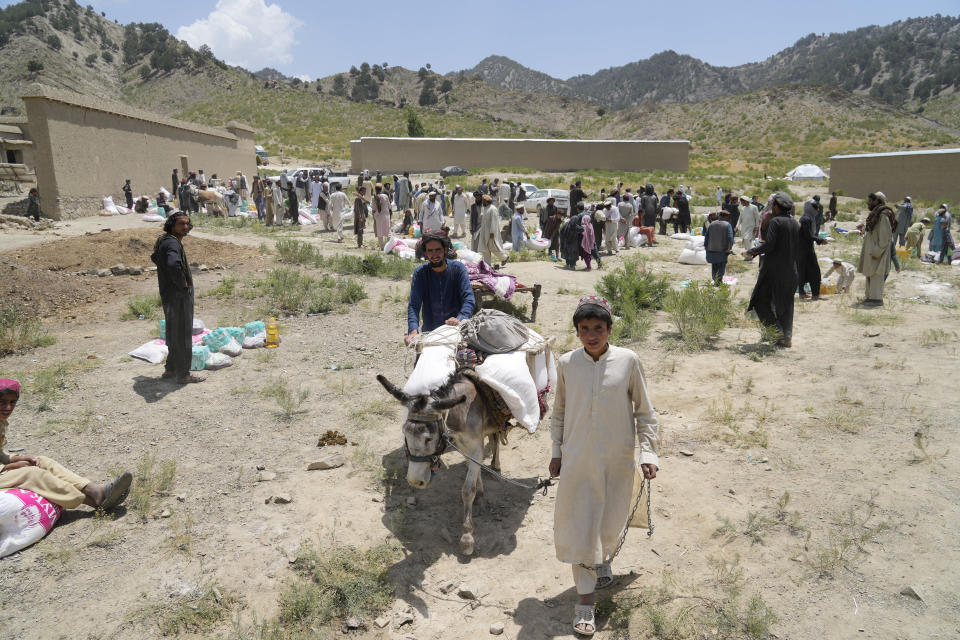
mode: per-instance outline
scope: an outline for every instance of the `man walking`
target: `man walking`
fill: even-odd
[[[476,306],[475,298],[466,268],[461,261],[448,259],[447,254],[452,248],[446,236],[428,234],[424,236],[422,246],[428,262],[416,268],[412,277],[408,309],[408,331],[404,340],[408,346],[418,333],[427,333],[443,325],[456,326],[471,317]]]
[[[466,194],[464,193],[461,185],[456,185],[455,190],[451,197],[451,201],[454,219],[453,237],[464,237],[466,228],[466,220],[468,209],[468,204]]]
[[[418,216],[422,234],[433,233],[439,233],[444,225],[444,218],[440,204],[437,200],[437,191],[430,191],[427,200],[421,205]]]
[[[259,175],[254,175],[252,185],[251,194],[255,204],[259,221],[263,222],[265,215],[265,199],[264,186]]]
[[[191,270],[181,242],[192,228],[188,214],[178,211],[169,215],[163,227],[164,232],[156,241],[151,259],[157,267],[158,284],[165,320],[165,339],[168,351],[163,378],[175,378],[176,382],[181,384],[202,382],[206,377],[190,373],[192,354],[192,337],[194,306],[194,293]]]
[[[731,253],[734,245],[733,225],[729,222],[730,212],[722,209],[718,219],[710,223],[704,235],[704,243],[707,262],[711,264],[713,282],[717,287],[722,283],[729,254]]]
[[[717,206],[722,208],[723,202],[723,198],[724,194],[722,188],[718,185],[716,189],[716,194]]]
[[[343,242],[343,226],[344,212],[347,207],[348,197],[343,193],[341,183],[337,182],[334,185],[334,192],[330,197],[330,214],[333,227],[336,231],[338,244]]]
[[[479,232],[481,226],[484,207],[483,202],[483,195],[479,189],[474,193],[475,202],[470,207],[470,214],[469,227],[471,239],[471,248],[474,252],[478,252],[480,243],[481,236]]]
[[[820,300],[821,272],[814,245],[824,244],[825,240],[820,238],[816,230],[816,219],[819,211],[814,207],[807,207],[805,202],[804,212],[799,222],[798,263],[797,262],[798,280],[798,292],[800,299],[808,298],[804,288],[809,283],[812,299],[815,301]]]
[[[778,192],[772,196],[771,215],[769,222],[763,232],[763,242],[758,246],[743,253],[750,258],[759,255],[764,255],[747,311],[754,310],[762,324],[778,329],[780,336],[775,344],[787,348],[792,347],[792,333],[795,291],[797,286],[797,267],[796,260],[800,226],[793,217],[794,203],[786,193]]]
[[[498,208],[493,203],[491,196],[485,194],[482,198],[484,209],[481,221],[479,250],[485,262],[491,266],[497,264],[503,259],[504,255],[499,222],[500,218]]]
[[[897,234],[899,241],[899,246],[905,246],[906,234],[912,223],[914,209],[913,208],[911,196],[906,196],[903,202],[898,206],[897,227]]]
[[[835,220],[837,215],[837,193],[835,190],[831,195],[828,205],[828,220]]]
[[[353,226],[357,241],[357,248],[362,250],[363,242],[363,234],[368,213],[365,195],[365,187],[359,186],[356,195],[353,205]]]
[[[178,174],[178,171],[175,167],[172,171],[172,178],[171,199],[177,198],[180,181]],[[178,204],[182,209],[182,204]]]
[[[739,221],[741,238],[741,244],[744,249],[751,248],[756,237],[760,222],[760,214],[757,206],[748,200],[745,196],[741,196],[740,200],[742,207]]]
[[[867,201],[870,209],[862,231],[863,239],[858,267],[858,271],[866,277],[866,296],[864,306],[882,306],[884,282],[891,266],[891,241],[897,228],[897,221],[894,213],[890,207],[886,205],[886,195],[879,191],[868,195]]]

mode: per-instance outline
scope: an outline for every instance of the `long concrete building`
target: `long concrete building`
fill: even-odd
[[[947,149],[831,156],[830,172],[830,191],[842,191],[844,195],[863,198],[873,191],[883,191],[890,201],[897,201],[906,196],[922,200],[933,201],[945,199],[954,202],[960,200],[960,148]]]
[[[689,140],[617,140],[433,138],[363,137],[351,142],[351,171],[357,173],[364,169],[397,172],[403,171],[430,172],[454,165],[469,169],[506,166],[530,168],[545,171],[571,171],[591,169],[618,171],[664,170],[682,172],[689,167]]]
[[[182,177],[189,171],[203,169],[207,178],[216,173],[222,179],[242,171],[249,177],[256,173],[253,130],[241,123],[232,123],[223,128],[210,127],[179,121],[110,101],[34,84],[21,97],[26,106],[27,119],[36,167],[36,177],[44,215],[57,219],[71,218],[99,213],[103,196],[112,195],[117,203],[124,181],[129,178],[135,194],[154,197],[162,186],[171,190],[171,170],[176,167]]]

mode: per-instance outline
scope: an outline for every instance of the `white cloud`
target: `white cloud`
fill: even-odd
[[[293,77],[295,77],[306,83],[312,81],[312,77],[306,74],[301,74],[299,75]]]
[[[292,14],[286,12],[277,4],[267,4],[265,0],[218,0],[215,9],[205,18],[198,19],[194,23],[179,28],[176,35],[196,49],[205,44],[209,46],[215,55],[229,64],[242,66],[252,71],[268,66],[290,63],[293,59],[291,50],[296,41],[293,37],[293,32],[304,23]]]

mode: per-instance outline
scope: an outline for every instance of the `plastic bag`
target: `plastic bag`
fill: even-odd
[[[528,238],[526,241],[526,246],[528,249],[540,251],[548,249],[550,245],[550,240],[539,240],[532,238]]]
[[[147,213],[142,216],[141,220],[145,222],[162,222],[166,219],[157,213]]]
[[[242,346],[236,339],[230,338],[226,344],[218,349],[218,352],[232,357],[236,357],[242,355]]]
[[[197,318],[194,318],[192,331],[193,335],[200,335],[207,329],[203,321]]]
[[[209,347],[210,351],[214,352],[218,351],[228,343],[232,338],[228,332],[223,328],[217,328],[203,337],[203,344]]]
[[[204,345],[195,345],[192,347],[191,370],[195,371],[204,370],[206,361],[210,358],[211,353],[210,349]]]
[[[162,340],[155,340],[144,344],[128,353],[132,357],[147,361],[148,363],[156,364],[164,361],[168,354],[169,350]]]
[[[228,367],[233,364],[232,358],[228,355],[224,353],[214,353],[205,361],[205,368],[208,370],[216,370]]]
[[[112,215],[116,215],[120,213],[119,212],[117,207],[113,201],[111,196],[105,196],[102,201],[102,209],[108,212]]]
[[[0,492],[0,558],[10,555],[42,539],[53,527],[62,512],[63,508],[31,491],[14,488]]]
[[[246,334],[245,332],[245,328],[241,327],[224,327],[223,329],[235,340],[238,342],[242,342]]]
[[[255,336],[261,333],[265,333],[266,329],[264,321],[255,321],[244,324],[245,336]]]
[[[266,335],[265,329],[264,331],[244,338],[241,346],[245,349],[260,348],[265,347]]]
[[[477,373],[483,381],[496,390],[510,409],[514,418],[531,433],[535,432],[539,423],[540,416],[536,385],[527,363],[526,353],[520,351],[510,353],[489,355],[482,364],[476,367]]]

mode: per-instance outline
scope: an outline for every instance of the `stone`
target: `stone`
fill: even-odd
[[[164,509],[160,512],[159,517],[162,518],[167,518],[171,517],[171,513],[168,509]]]
[[[491,624],[488,632],[492,635],[499,635],[503,634],[504,630],[504,624],[501,622],[496,622]]]
[[[398,628],[403,626],[414,622],[414,617],[412,613],[407,611],[397,614],[396,619],[396,627]]]
[[[91,268],[86,271],[86,275],[97,275],[100,270],[95,268]]]
[[[323,470],[336,468],[345,465],[345,459],[343,455],[339,453],[333,453],[324,456],[313,462],[308,465],[307,470]]]
[[[684,456],[690,457],[694,455],[694,452],[689,450],[683,449],[681,449],[680,451],[679,449],[679,453]]]
[[[378,628],[383,629],[389,624],[390,620],[385,616],[380,616],[374,620],[374,625]]]
[[[474,590],[467,584],[463,583],[458,587],[457,591],[457,595],[462,598],[471,600],[476,598]]]
[[[131,266],[133,267],[129,267],[127,271],[128,275],[140,275],[143,273],[143,269],[141,267],[137,266]]]
[[[205,272],[209,270],[209,267],[205,264],[201,264],[198,268],[200,272]]]
[[[406,498],[406,504],[409,506],[414,506],[417,504],[417,500],[415,496],[410,496]]]
[[[113,275],[124,275],[128,273],[128,268],[121,263],[117,264],[112,266],[111,265],[110,270]]]
[[[345,625],[348,630],[362,629],[365,626],[362,620],[354,616],[352,616],[346,619]]]
[[[147,272],[155,272],[157,269],[157,267],[155,266],[148,266],[146,269]]]
[[[177,501],[182,502],[183,502],[186,500],[186,496],[183,494],[179,494],[175,496]]]
[[[906,585],[901,589],[899,593],[904,596],[912,598],[922,602],[924,601],[918,590],[914,587],[910,585]]]
[[[292,503],[293,499],[292,495],[288,494],[278,494],[273,497],[274,504],[287,504]]]
[[[96,273],[97,277],[105,277],[113,275],[112,271],[109,269],[98,269]]]
[[[266,471],[260,471],[256,477],[256,482],[263,482],[275,480],[277,476],[276,472]]]
[[[439,589],[441,593],[446,594],[452,591],[456,587],[456,583],[452,581],[447,581],[442,583]]]
[[[736,491],[732,488],[730,488],[729,490],[728,488],[728,493],[731,495],[736,495]]]

